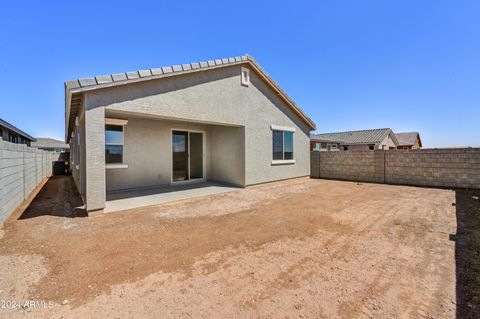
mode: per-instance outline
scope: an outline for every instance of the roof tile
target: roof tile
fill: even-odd
[[[80,78],[79,81],[80,85],[83,87],[87,86],[96,85],[97,83],[95,79],[96,78],[91,77],[87,77],[89,78]]]
[[[140,77],[138,73],[138,71],[129,71],[131,72],[126,72],[127,78],[130,79],[135,79]]]
[[[127,80],[127,75],[124,73],[114,73],[116,74],[112,74],[112,78],[114,82]]]
[[[68,89],[72,89],[81,87],[79,82],[77,81],[79,80],[68,80],[70,81],[66,81],[65,84],[67,88]]]
[[[148,69],[146,70],[139,70],[138,72],[141,78],[142,77],[147,77],[152,76],[152,74],[150,70]]]
[[[162,68],[152,68],[151,71],[152,75],[159,75],[163,74]]]
[[[167,67],[162,67],[162,70],[164,74],[171,73],[173,72],[173,70],[171,66],[165,66]]]
[[[104,75],[100,76],[96,76],[96,80],[98,84],[109,83],[111,83],[113,81],[111,75]]]

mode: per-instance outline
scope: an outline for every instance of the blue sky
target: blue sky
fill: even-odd
[[[425,147],[458,146],[480,146],[480,1],[368,1],[343,1],[240,2],[122,1],[3,1],[0,5],[0,117],[35,136],[47,136],[64,139],[64,100],[63,81],[70,79],[244,54],[250,53],[316,123],[320,132],[389,127],[396,131],[420,130]]]

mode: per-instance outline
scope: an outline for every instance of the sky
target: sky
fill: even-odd
[[[64,138],[64,81],[84,77],[250,54],[309,116],[317,124],[317,133],[388,127],[396,132],[419,131],[425,147],[480,146],[480,1],[443,0],[359,1],[232,1],[98,1],[1,1],[0,6],[0,117],[36,137]]]

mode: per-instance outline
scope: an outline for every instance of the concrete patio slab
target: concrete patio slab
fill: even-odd
[[[157,205],[170,202],[211,195],[239,190],[240,188],[212,182],[202,182],[204,183],[187,184],[179,185],[157,188],[121,191],[107,194],[106,206],[104,210],[105,213],[113,212],[148,206]]]

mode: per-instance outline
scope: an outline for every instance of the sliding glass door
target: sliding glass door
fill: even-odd
[[[203,133],[198,132],[178,131],[174,130],[172,133],[172,179],[174,182],[179,181],[184,181],[192,179],[200,179],[204,178],[204,168],[203,148],[204,138]]]

